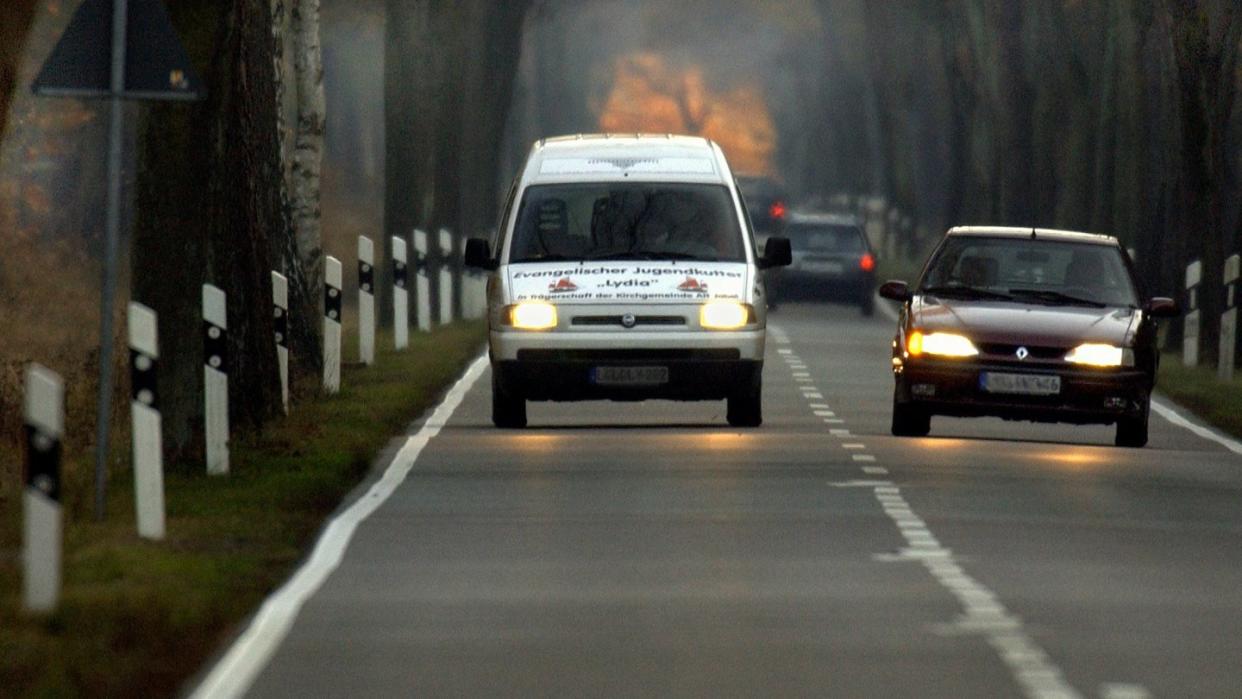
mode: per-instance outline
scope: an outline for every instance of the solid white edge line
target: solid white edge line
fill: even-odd
[[[323,584],[340,563],[356,529],[390,497],[406,478],[425,446],[440,432],[488,365],[488,360],[485,354],[472,363],[417,433],[406,440],[378,481],[349,507],[331,520],[316,543],[311,555],[284,585],[267,598],[245,631],[234,643],[190,696],[194,699],[237,698],[246,693],[286,637],[303,605]]]
[[[1219,444],[1235,454],[1242,455],[1242,444],[1235,440],[1212,428],[1194,423],[1179,413],[1178,409],[1189,412],[1172,402],[1164,400],[1158,400],[1153,397],[1151,401],[1151,408],[1164,419],[1174,425],[1186,429],[1203,439],[1215,442]]]
[[[1187,430],[1201,438],[1219,444],[1235,454],[1242,455],[1242,443],[1235,440],[1212,428],[1194,423],[1182,415],[1181,412],[1192,414],[1194,413],[1165,398],[1159,400],[1153,397],[1151,401],[1151,407],[1161,417],[1173,425]],[[877,294],[876,298],[883,313],[895,322],[899,319],[897,311],[891,307],[890,303]]]

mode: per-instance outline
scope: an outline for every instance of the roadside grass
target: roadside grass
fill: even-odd
[[[1205,366],[1190,368],[1183,366],[1181,356],[1173,353],[1164,353],[1158,375],[1157,390],[1213,426],[1235,437],[1242,437],[1242,370],[1235,373],[1235,378],[1229,383],[1218,381],[1215,367]]]
[[[63,596],[59,609],[47,618],[22,615],[20,556],[5,540],[0,556],[0,692],[7,696],[143,696],[176,694],[244,618],[254,610],[268,592],[283,581],[311,544],[325,518],[366,475],[378,453],[418,415],[427,409],[478,352],[484,337],[483,323],[463,321],[423,337],[413,332],[408,352],[391,351],[391,337],[380,337],[374,367],[346,366],[339,396],[309,398],[260,434],[234,439],[231,448],[232,471],[228,477],[208,478],[199,464],[180,464],[166,469],[167,539],[160,543],[144,542],[135,533],[131,477],[124,473],[113,478],[105,524],[78,517],[66,523]],[[19,507],[0,516],[11,524],[21,516]],[[296,394],[315,396],[316,386],[300,386]]]

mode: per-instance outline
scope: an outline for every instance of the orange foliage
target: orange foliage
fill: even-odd
[[[604,132],[625,133],[671,133],[697,135],[711,139],[721,146],[735,171],[758,174],[772,174],[776,140],[775,125],[761,90],[758,86],[746,84],[718,93],[708,85],[702,69],[697,66],[682,68],[672,66],[661,56],[650,53],[636,53],[618,59],[615,65],[613,88],[600,110],[599,125]]]

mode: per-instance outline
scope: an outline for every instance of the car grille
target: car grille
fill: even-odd
[[[740,351],[736,349],[622,349],[576,350],[524,349],[517,352],[518,361],[576,362],[637,361],[684,361],[688,360],[707,361],[735,361],[740,359]]]
[[[985,355],[1016,359],[1017,350],[1021,347],[1025,347],[1029,353],[1029,359],[1036,360],[1061,360],[1072,348],[995,343],[979,343],[978,350]]]
[[[682,316],[660,315],[641,315],[635,317],[635,326],[684,326],[688,324],[686,318]],[[576,316],[571,319],[571,326],[624,326],[621,315],[601,315],[599,316]]]

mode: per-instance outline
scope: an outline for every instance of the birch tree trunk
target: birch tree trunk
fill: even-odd
[[[294,139],[291,204],[298,253],[304,277],[317,289],[322,273],[321,197],[321,171],[323,158],[326,112],[323,79],[323,66],[320,33],[320,0],[291,0],[295,79],[297,91],[297,119]]]

